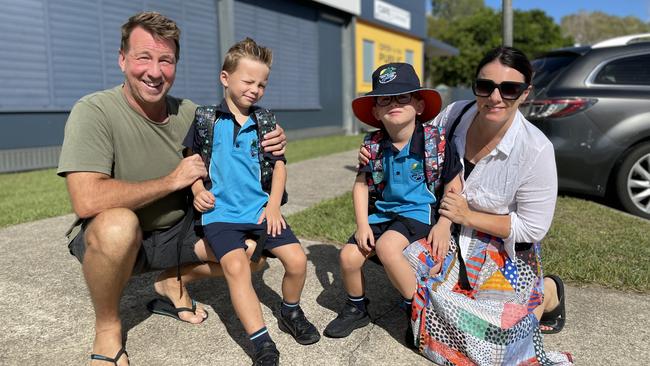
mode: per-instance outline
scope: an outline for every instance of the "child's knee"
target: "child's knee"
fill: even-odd
[[[299,245],[291,250],[291,254],[286,256],[285,257],[283,262],[285,266],[285,271],[290,274],[300,275],[306,273],[307,261],[307,257],[302,249]]]
[[[345,271],[350,270],[355,270],[361,268],[365,260],[359,249],[356,245],[346,244],[340,252],[339,256],[339,260],[341,269]]]
[[[238,276],[246,271],[250,271],[249,263],[249,259],[243,251],[239,250],[235,250],[226,254],[221,260],[220,262],[225,275],[228,277],[234,276]]]

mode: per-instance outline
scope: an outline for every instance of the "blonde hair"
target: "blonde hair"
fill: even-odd
[[[239,60],[243,58],[248,58],[262,63],[271,69],[272,59],[272,53],[271,49],[257,44],[253,39],[248,37],[243,40],[238,42],[231,46],[225,56],[223,65],[221,70],[231,73],[236,70]]]
[[[129,38],[133,30],[137,27],[141,27],[142,28],[157,38],[167,40],[173,40],[176,46],[175,55],[177,62],[180,57],[180,46],[179,41],[181,32],[176,23],[172,20],[157,12],[141,12],[130,17],[126,23],[122,25],[121,32],[121,41],[120,50],[125,53],[129,51]]]

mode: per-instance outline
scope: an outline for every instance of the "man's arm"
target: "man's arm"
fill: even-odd
[[[197,179],[206,177],[207,173],[203,161],[199,155],[193,155],[182,160],[178,165],[169,175],[156,179],[139,182],[130,182],[114,179],[104,173],[88,172],[70,172],[66,174],[66,181],[74,212],[81,218],[89,218],[95,216],[105,210],[119,207],[134,210],[145,206],[171,193],[184,188],[194,183]]]

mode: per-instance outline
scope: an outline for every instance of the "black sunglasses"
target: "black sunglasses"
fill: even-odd
[[[402,94],[390,96],[379,96],[375,97],[375,104],[378,106],[387,106],[392,102],[390,101],[394,100],[399,104],[407,104],[411,102],[412,98],[412,93],[408,93],[406,94]]]
[[[503,99],[510,100],[514,100],[518,99],[529,86],[529,83],[521,82],[505,81],[498,84],[491,80],[487,79],[476,79],[472,86],[472,89],[475,96],[484,97],[489,97],[496,87],[498,89]]]

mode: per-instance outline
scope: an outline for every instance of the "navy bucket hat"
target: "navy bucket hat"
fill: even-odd
[[[355,98],[352,102],[352,108],[356,117],[363,122],[371,126],[378,128],[382,128],[382,122],[376,119],[371,112],[375,104],[375,97],[380,96],[390,96],[417,92],[424,102],[424,110],[420,116],[418,116],[418,120],[422,122],[433,119],[440,111],[442,102],[440,94],[435,90],[421,87],[420,81],[411,64],[404,63],[389,63],[379,67],[372,73],[372,83],[373,87],[372,91],[360,97]]]

